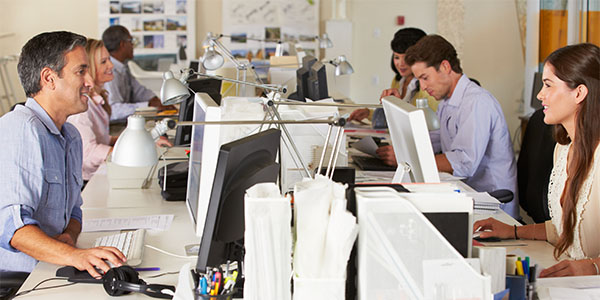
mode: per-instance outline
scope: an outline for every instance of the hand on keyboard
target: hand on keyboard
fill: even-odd
[[[113,247],[94,247],[96,248],[83,249],[75,248],[71,256],[73,262],[69,264],[80,270],[86,270],[93,278],[100,278],[102,277],[96,268],[97,268],[106,273],[110,268],[107,262],[111,263],[115,266],[120,266],[126,262],[126,257],[117,249]]]
[[[144,229],[139,229],[134,231],[127,231],[98,238],[95,242],[95,247],[104,246],[114,247],[120,250],[127,258],[127,264],[131,266],[138,266],[142,261],[145,231]]]

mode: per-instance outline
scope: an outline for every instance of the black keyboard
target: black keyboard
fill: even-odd
[[[373,157],[361,156],[352,156],[353,162],[363,170],[366,171],[396,171],[397,168],[392,166],[386,165],[381,159]]]

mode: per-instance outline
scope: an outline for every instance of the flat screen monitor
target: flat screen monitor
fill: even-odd
[[[295,94],[290,95],[290,99],[298,100],[304,102],[306,97],[308,97],[309,92],[308,91],[308,79],[311,67],[317,60],[315,57],[308,55],[302,58],[302,65],[296,72],[297,89]]]
[[[218,104],[220,104],[221,98],[220,90],[221,88],[221,80],[209,78],[204,78],[200,79],[194,79],[188,80],[189,87],[195,92],[201,92],[206,93]],[[195,95],[191,94],[187,99],[180,104],[178,120],[181,122],[184,121],[193,121],[194,103]],[[192,127],[188,126],[180,126],[176,128],[174,144],[180,146],[190,144],[191,138]]]
[[[208,201],[208,195],[210,188],[206,188],[202,189],[202,182],[207,186],[212,186],[212,180],[210,180],[214,175],[219,144],[215,141],[219,139],[220,129],[219,125],[192,125],[191,128],[191,136],[188,178],[186,197],[186,204],[193,222],[196,227],[196,233],[198,233],[198,228],[202,228],[204,221],[206,208]],[[195,100],[191,105],[193,116],[192,121],[196,122],[211,121],[219,121],[221,112],[218,104],[206,93],[197,93],[193,95]]]
[[[439,176],[427,125],[423,111],[408,103],[407,103],[396,97],[390,96],[382,98],[383,109],[388,123],[388,127],[398,166],[397,172],[392,181],[393,183],[408,182],[415,182],[436,183],[440,182]],[[408,172],[404,172],[406,164],[409,168]]]
[[[271,182],[276,182],[279,172],[279,166],[275,161],[280,145],[280,131],[276,129],[271,129],[222,145],[219,152],[216,171],[214,179],[197,261],[196,270],[202,273],[206,271],[206,267],[217,267],[228,260],[243,261],[244,209],[244,196],[247,189],[258,183]]]
[[[542,108],[541,100],[540,102],[537,98],[538,94],[542,88],[543,83],[542,80],[542,73],[540,72],[535,72],[533,81],[532,94],[530,102],[530,106],[535,110]]]
[[[310,69],[308,79],[308,98],[314,101],[329,98],[327,83],[326,67],[323,63],[319,62],[315,62]]]

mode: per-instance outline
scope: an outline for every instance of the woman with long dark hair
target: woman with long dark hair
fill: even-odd
[[[555,125],[555,138],[558,143],[554,152],[554,165],[549,182],[548,203],[551,219],[545,223],[520,226],[511,226],[492,219],[475,222],[474,229],[486,230],[479,236],[484,237],[516,238],[540,240],[547,240],[555,246],[554,255],[557,260],[563,254],[570,257],[540,272],[541,277],[584,275],[600,275],[600,235],[598,231],[600,226],[600,151],[598,146],[600,141],[600,47],[586,43],[563,47],[550,54],[544,63],[543,78],[543,87],[537,96],[544,108],[544,123]]]

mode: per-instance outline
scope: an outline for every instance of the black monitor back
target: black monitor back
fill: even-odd
[[[310,69],[309,73],[308,82],[308,98],[314,101],[324,99],[329,97],[328,92],[326,71],[326,67],[323,63],[319,62],[315,62]]]
[[[302,58],[302,67],[296,71],[297,86],[296,97],[292,98],[301,101],[305,101],[305,98],[308,97],[308,80],[310,69],[315,62],[318,60],[312,56],[308,55]]]
[[[535,110],[542,108],[542,106],[541,101],[537,100],[537,95],[540,91],[542,88],[543,83],[542,80],[542,73],[540,72],[535,72],[534,77],[532,89],[532,94],[530,102],[530,106]]]
[[[208,94],[219,106],[222,98],[220,91],[221,89],[221,80],[210,78],[201,78],[199,79],[192,79],[188,80],[188,87],[195,92],[203,92]],[[181,102],[179,110],[179,122],[186,121],[193,121],[194,101],[194,94],[191,94],[185,101]],[[176,129],[176,133],[174,143],[176,145],[186,145],[191,143],[192,126],[178,126]]]
[[[246,190],[257,183],[276,182],[279,171],[279,166],[275,161],[280,142],[280,130],[270,129],[223,145],[219,153],[217,165],[198,256],[196,268],[197,272],[204,272],[208,266],[218,266],[228,260],[240,262],[243,258],[244,214],[244,196]]]

